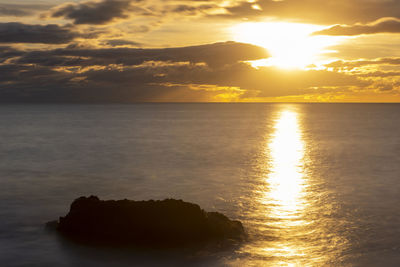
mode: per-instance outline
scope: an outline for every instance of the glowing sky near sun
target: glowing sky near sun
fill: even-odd
[[[261,66],[265,65],[276,66],[284,68],[303,68],[313,64],[315,65],[324,62],[323,53],[333,52],[327,48],[338,43],[344,37],[311,36],[312,33],[325,28],[321,26],[309,24],[278,22],[250,22],[248,23],[243,23],[233,26],[231,30],[234,41],[250,43],[264,47],[270,52],[271,56],[270,58],[254,62],[254,66]]]

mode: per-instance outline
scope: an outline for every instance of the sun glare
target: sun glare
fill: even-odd
[[[307,180],[304,176],[304,168],[303,159],[305,151],[305,145],[303,141],[301,128],[297,112],[290,110],[282,110],[277,119],[275,125],[275,132],[271,139],[266,152],[271,156],[271,172],[265,177],[268,186],[263,199],[260,200],[269,206],[269,217],[273,219],[269,224],[280,231],[284,231],[286,235],[298,233],[306,222],[303,217],[302,213],[307,207],[307,203],[305,199]],[[303,242],[298,242],[286,239],[268,243],[264,249],[265,256],[278,255],[283,259],[273,266],[290,266],[287,261],[292,257],[306,257],[307,247],[304,247]]]
[[[264,60],[253,61],[252,66],[275,66],[283,68],[304,68],[309,65],[313,64],[317,65],[322,59],[321,55],[325,52],[327,52],[326,48],[336,43],[338,38],[323,36],[311,36],[312,33],[325,27],[316,25],[295,23],[273,22],[265,22],[253,23],[250,22],[238,24],[231,29],[234,41],[249,43],[265,47],[269,52],[271,57]]]
[[[268,179],[271,189],[268,193],[270,197],[273,201],[277,210],[275,215],[281,217],[292,216],[297,213],[301,206],[300,196],[304,186],[303,175],[302,162],[304,154],[304,145],[301,136],[297,115],[294,111],[283,111],[280,116],[275,126],[276,131],[274,137],[269,145],[269,151],[272,157],[272,171]]]

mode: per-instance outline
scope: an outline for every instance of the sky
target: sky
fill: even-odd
[[[158,102],[400,102],[400,0],[248,0],[244,1],[222,0],[84,0],[67,1],[60,0],[0,0],[0,102],[78,102],[109,103]]]

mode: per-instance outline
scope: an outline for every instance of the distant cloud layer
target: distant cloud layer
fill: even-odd
[[[222,66],[228,64],[232,64],[239,61],[262,59],[268,57],[267,51],[263,48],[254,45],[231,42],[220,43],[205,45],[176,48],[152,49],[120,48],[77,49],[71,48],[51,50],[49,51],[37,51],[27,52],[16,60],[17,63],[32,64],[37,64],[49,66],[89,66],[93,65],[102,66],[113,65],[133,66],[142,64],[151,61],[176,62],[205,63],[211,66]]]
[[[36,4],[1,4],[0,2],[0,16],[8,16],[21,17],[28,16],[32,15],[35,11],[42,11],[48,9],[50,5]]]
[[[66,19],[72,19],[74,24],[105,24],[119,18],[128,18],[131,5],[135,0],[103,0],[101,1],[89,1],[77,3],[70,3],[56,7],[52,12],[51,15],[54,18],[62,17]]]
[[[314,35],[333,35],[350,36],[366,34],[389,33],[400,33],[400,19],[394,18],[382,18],[372,23],[366,24],[344,25],[336,25],[329,28],[314,33]]]
[[[178,98],[185,96],[192,101],[206,100],[201,94],[181,85],[171,86],[171,84],[178,84],[218,82],[219,79],[230,80],[235,73],[215,72],[219,69],[229,69],[240,61],[260,59],[268,56],[267,52],[262,48],[253,45],[230,42],[178,48],[154,49],[134,49],[130,48],[90,49],[69,48],[50,50],[37,50],[25,52],[9,47],[0,47],[0,58],[5,58],[5,62],[0,66],[0,101],[5,102],[23,101],[34,102],[81,102],[124,102],[162,100],[167,92],[185,91],[182,96],[177,95]]]
[[[0,43],[33,43],[56,44],[60,44],[67,43],[79,36],[79,34],[70,30],[68,27],[63,26],[59,26],[55,24],[43,25],[32,25],[15,22],[9,22],[7,23],[0,23]]]
[[[205,101],[216,100],[220,97],[239,100],[243,98],[287,96],[314,93],[317,87],[320,94],[334,90],[347,90],[351,87],[367,87],[371,82],[361,80],[354,76],[322,70],[302,70],[287,72],[268,67],[256,69],[241,61],[261,59],[269,56],[264,49],[253,45],[230,42],[205,45],[177,48],[155,49],[114,48],[106,49],[85,49],[69,48],[44,51],[34,51],[26,52],[8,47],[0,47],[0,58],[8,58],[0,67],[0,101],[5,102],[126,102],[149,101]]]
[[[342,69],[353,69],[358,67],[376,65],[400,65],[400,58],[377,58],[379,59],[371,60],[361,60],[345,61],[341,60],[335,61],[325,65],[326,67]]]

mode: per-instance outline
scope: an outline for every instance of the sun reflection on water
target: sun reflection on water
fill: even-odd
[[[272,219],[271,225],[286,232],[291,231],[307,223],[306,221],[302,220],[302,212],[306,207],[307,204],[304,197],[306,184],[304,176],[304,167],[303,162],[305,146],[302,138],[302,134],[298,120],[298,115],[295,111],[287,110],[282,110],[275,124],[273,135],[267,147],[266,153],[269,153],[270,163],[270,168],[269,173],[266,177],[266,183],[268,188],[261,199],[261,203],[269,206],[268,216]],[[270,244],[264,249],[265,253],[271,254],[275,257],[282,257],[282,259],[293,257],[298,257],[304,255],[300,246],[294,242],[277,242]],[[278,265],[291,266],[288,262],[282,261]]]
[[[271,171],[267,178],[269,189],[266,193],[266,200],[274,205],[272,212],[275,217],[281,219],[296,217],[301,210],[304,209],[304,204],[301,199],[303,189],[305,185],[304,181],[302,160],[304,156],[304,145],[302,140],[296,113],[291,111],[283,111],[276,123],[274,136],[269,144],[268,149],[271,159]]]
[[[251,241],[240,249],[241,255],[250,256],[250,259],[238,259],[233,262],[233,266],[325,266],[337,260],[337,256],[347,247],[346,237],[336,233],[341,229],[332,218],[334,199],[328,198],[328,191],[323,191],[321,179],[313,174],[313,161],[318,160],[310,155],[313,144],[305,133],[301,115],[296,106],[286,106],[279,109],[272,120],[268,120],[267,129],[267,134],[264,138],[264,147],[256,160],[256,178],[252,180],[253,186],[246,199],[248,207],[246,223]]]
[[[286,110],[281,112],[280,116],[275,125],[275,131],[273,137],[268,145],[267,153],[269,153],[271,159],[270,166],[270,173],[266,178],[269,189],[265,193],[263,204],[270,204],[272,207],[269,214],[281,224],[282,220],[286,220],[286,224],[298,224],[303,222],[298,220],[300,217],[299,213],[304,209],[305,204],[303,199],[305,183],[303,173],[303,166],[302,162],[304,155],[304,146],[296,112]]]

